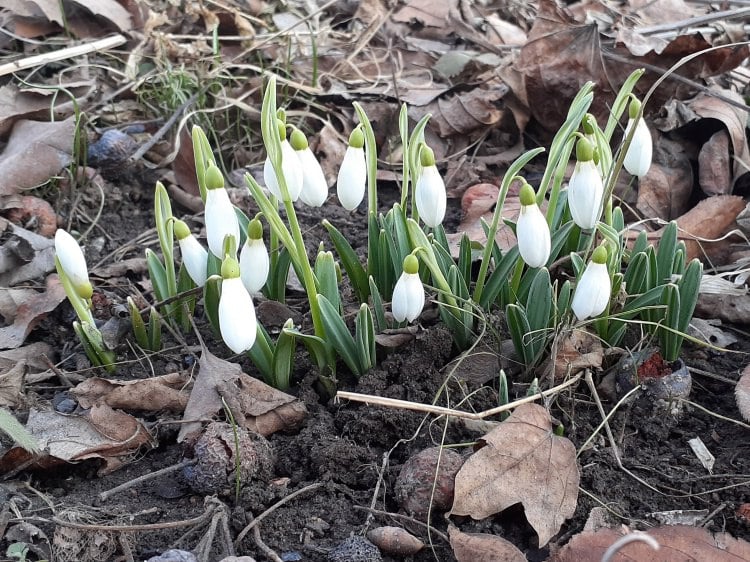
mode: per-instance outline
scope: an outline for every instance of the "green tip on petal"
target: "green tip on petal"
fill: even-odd
[[[640,111],[642,104],[636,97],[632,96],[630,101],[628,113],[630,119],[635,119]]]
[[[592,254],[591,261],[598,264],[605,264],[607,260],[608,254],[607,249],[604,245],[600,245],[594,250]]]
[[[524,182],[520,190],[519,197],[521,204],[525,206],[536,204],[536,194],[532,186],[525,182]]]
[[[240,268],[239,263],[235,258],[228,257],[223,260],[221,267],[221,275],[223,279],[227,279],[236,278],[240,277]]]
[[[577,161],[581,162],[585,162],[593,160],[594,156],[594,152],[592,144],[585,138],[580,138],[577,143],[576,148],[576,155]]]
[[[423,167],[435,166],[435,159],[433,150],[428,146],[426,144],[422,144],[420,152],[420,162]]]
[[[404,260],[403,265],[403,271],[408,274],[414,274],[418,273],[419,269],[419,262],[416,256],[410,253]]]
[[[285,140],[286,138],[286,126],[285,122],[280,119],[276,120],[278,132],[281,141]]]
[[[306,137],[302,131],[295,127],[292,132],[290,136],[290,143],[293,149],[299,151],[307,149],[309,145]]]
[[[364,134],[360,127],[356,127],[351,133],[349,139],[349,146],[356,148],[364,148]]]
[[[257,240],[262,238],[263,234],[263,225],[259,219],[255,218],[249,222],[247,232],[248,236],[248,240]]]
[[[206,169],[205,174],[205,180],[206,188],[210,190],[215,189],[223,188],[225,184],[223,176],[220,170],[217,166],[212,164]]]
[[[594,135],[596,128],[596,119],[592,114],[588,113],[582,118],[582,126],[583,130],[586,135]]]
[[[182,240],[186,238],[191,234],[190,230],[188,226],[183,220],[175,219],[173,223],[174,227],[174,233],[178,240]]]

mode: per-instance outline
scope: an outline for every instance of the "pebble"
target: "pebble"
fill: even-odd
[[[382,557],[378,548],[364,537],[358,535],[347,538],[328,553],[328,562],[382,562]]]
[[[174,549],[170,549],[157,556],[148,559],[146,562],[198,562],[198,561],[194,554],[188,551]]]

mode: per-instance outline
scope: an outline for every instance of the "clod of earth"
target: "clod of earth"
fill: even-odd
[[[403,465],[396,482],[395,491],[397,500],[402,509],[420,519],[426,519],[431,507],[435,510],[444,511],[449,509],[453,501],[456,475],[463,464],[464,460],[460,454],[452,450],[439,447],[433,447],[424,450],[413,456]],[[438,458],[440,465],[437,471]]]

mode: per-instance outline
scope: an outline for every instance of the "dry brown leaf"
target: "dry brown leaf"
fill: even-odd
[[[697,258],[704,259],[707,255],[712,261],[714,266],[723,265],[734,239],[730,238],[714,242],[706,242],[702,240],[719,239],[737,227],[736,218],[746,205],[742,197],[730,195],[721,195],[702,200],[689,211],[677,219],[679,230],[679,238],[685,240],[687,248],[687,259]]]
[[[558,340],[554,360],[554,375],[555,381],[562,381],[565,377],[573,375],[584,369],[601,369],[604,353],[601,340],[586,330],[574,329]]]
[[[172,169],[175,175],[176,182],[181,190],[190,195],[196,196],[200,196],[200,191],[196,174],[194,154],[191,135],[186,126],[180,130],[180,141],[179,148],[172,163]]]
[[[526,562],[527,558],[515,545],[503,538],[495,535],[480,533],[464,533],[451,524],[448,529],[451,547],[458,562]]]
[[[735,396],[737,405],[741,414],[744,419],[750,421],[750,364],[743,371],[741,376],[736,385],[735,392]]]
[[[540,547],[544,546],[559,530],[564,521],[573,515],[576,507],[579,478],[575,447],[568,439],[554,435],[550,415],[543,407],[533,404],[520,405],[502,424],[481,439],[486,444],[468,459],[456,476],[454,502],[451,515],[469,515],[475,519],[484,519],[517,503],[522,503],[528,521],[538,534]]]
[[[116,277],[125,277],[128,273],[137,274],[147,272],[147,263],[145,257],[135,257],[100,266],[90,270],[91,275],[104,279]]]
[[[46,315],[57,307],[66,297],[62,284],[56,275],[50,275],[47,279],[45,292],[39,292],[18,307],[17,312],[12,325],[0,328],[0,349],[7,349],[20,347],[29,333]]]
[[[24,378],[26,371],[26,365],[24,361],[20,361],[7,371],[0,375],[0,407],[14,408],[23,402],[24,398],[23,387]]]
[[[660,546],[657,554],[649,545],[642,542],[633,542],[624,546],[611,558],[611,562],[625,562],[655,560],[662,562],[683,562],[687,561],[736,562],[743,560],[750,560],[750,543],[733,537],[727,533],[712,534],[704,528],[676,525],[653,528],[646,533],[656,539]],[[626,533],[618,530],[604,528],[594,532],[584,532],[574,536],[571,541],[550,558],[550,562],[600,562],[603,555],[609,546]]]
[[[17,193],[23,189],[35,187],[47,181],[70,163],[75,131],[75,118],[71,117],[62,121],[54,122],[47,122],[23,120],[17,121],[13,127],[8,143],[0,158],[0,195],[9,195]]]
[[[440,2],[436,2],[433,0],[407,0],[402,7],[393,14],[392,19],[397,22],[402,23],[417,23],[427,27],[433,27],[440,28],[441,33],[447,33],[446,28],[450,21],[450,12],[456,9],[457,5],[457,0],[444,0]]]
[[[48,370],[49,366],[48,360],[54,363],[55,355],[53,347],[49,344],[45,342],[34,342],[34,343],[18,348],[0,352],[0,369],[8,369],[19,362],[25,363],[30,373],[35,373]],[[38,379],[28,382],[38,382]]]
[[[202,347],[199,370],[184,412],[184,420],[176,441],[181,442],[194,433],[200,431],[203,421],[212,419],[224,409],[224,402],[228,406],[237,424],[262,435],[267,436],[281,429],[297,426],[307,414],[304,404],[297,399],[243,373],[240,366],[218,358]]]
[[[0,232],[2,232],[4,242],[0,249],[0,286],[7,287],[44,276],[54,269],[54,241],[13,224],[4,218],[0,218]]]
[[[164,375],[141,380],[127,381],[108,380],[98,377],[92,377],[80,383],[71,391],[77,398],[82,408],[89,408],[98,404],[105,404],[113,408],[129,410],[141,410],[153,412],[164,410],[179,412],[184,411],[188,400],[188,393],[184,390],[188,383],[187,377],[180,373],[171,373]]]
[[[648,172],[638,183],[637,208],[645,218],[659,218],[667,221],[675,219],[690,210],[694,180],[691,163],[682,146],[675,142],[665,140],[657,145],[656,158]]]
[[[710,196],[721,194],[731,194],[733,182],[731,176],[729,144],[730,140],[728,132],[722,129],[712,135],[706,143],[701,147],[698,158],[699,174],[699,184],[704,193]]]

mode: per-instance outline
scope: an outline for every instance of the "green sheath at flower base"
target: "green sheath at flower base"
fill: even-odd
[[[576,145],[576,158],[578,162],[585,162],[593,160],[594,156],[594,147],[588,139],[584,138],[580,138]]]
[[[289,141],[292,147],[296,151],[300,151],[306,149],[309,145],[306,137],[303,132],[295,127],[292,132]]]
[[[217,166],[212,164],[206,169],[205,178],[206,186],[208,190],[223,188],[225,185],[223,175],[220,170]]]
[[[262,239],[263,235],[263,226],[260,220],[255,218],[250,221],[248,225],[247,232],[248,238],[255,240]]]
[[[583,130],[586,135],[593,135],[596,130],[596,121],[595,117],[591,114],[587,113],[582,120],[582,126]]]
[[[638,115],[641,109],[642,103],[636,98],[631,96],[631,100],[629,105],[628,110],[629,119],[635,119]]]
[[[348,145],[354,148],[363,148],[365,139],[364,137],[364,133],[359,126],[354,129],[350,135]]]
[[[428,145],[423,145],[420,152],[420,162],[422,167],[435,166],[435,161],[434,152]]]
[[[598,264],[606,264],[608,256],[608,252],[605,246],[600,245],[592,252],[591,261]]]

